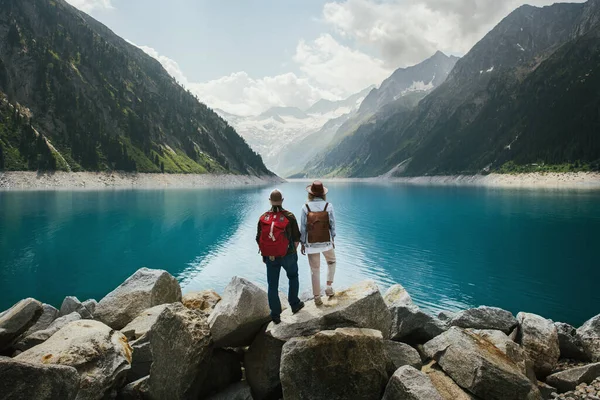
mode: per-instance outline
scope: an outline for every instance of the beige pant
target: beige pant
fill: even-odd
[[[320,295],[320,275],[321,253],[314,254],[308,254],[308,259],[311,270],[312,282],[313,293],[316,297]],[[324,256],[327,263],[328,268],[327,279],[328,282],[333,282],[336,268],[336,261],[335,250],[331,249],[322,253]]]

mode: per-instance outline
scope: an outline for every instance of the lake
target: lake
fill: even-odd
[[[330,182],[329,200],[335,205],[338,235],[337,244],[338,267],[335,286],[341,288],[365,279],[374,279],[383,290],[396,282],[404,285],[417,303],[430,312],[461,309],[479,305],[498,306],[514,312],[525,311],[577,325],[600,312],[600,192],[538,191],[459,187],[407,186],[402,184]],[[233,275],[243,276],[262,285],[266,284],[264,265],[257,253],[255,238],[257,219],[268,207],[268,188],[175,190],[36,191],[0,192],[0,311],[22,298],[30,296],[59,307],[65,295],[100,299],[140,267],[166,269],[180,280],[184,291],[213,288],[221,292]],[[279,185],[284,195],[286,208],[297,214],[306,198],[305,183],[293,182]],[[310,274],[306,258],[300,256],[301,292],[309,293]]]

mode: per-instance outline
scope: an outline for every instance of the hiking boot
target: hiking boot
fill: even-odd
[[[300,302],[296,307],[292,307],[292,313],[295,314],[300,311],[300,310],[304,308],[305,305],[304,302]]]
[[[276,325],[281,323],[281,319],[280,316],[275,316],[277,317],[272,317],[273,324],[274,322]]]
[[[333,297],[335,294],[335,292],[332,286],[327,286],[325,290],[325,294],[329,297]]]
[[[323,304],[323,303],[320,296],[318,296],[314,298],[314,302],[316,306],[322,306]]]

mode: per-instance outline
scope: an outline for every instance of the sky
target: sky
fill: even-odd
[[[396,69],[417,64],[440,50],[448,54],[463,56],[479,40],[514,9],[524,4],[523,0],[212,0],[66,0],[96,18],[119,35],[161,62],[167,71],[208,105],[238,115],[257,115],[274,106],[291,106],[305,109],[322,98],[333,100],[345,98],[371,85],[378,85]],[[528,0],[528,4],[539,6],[552,4],[554,0]]]

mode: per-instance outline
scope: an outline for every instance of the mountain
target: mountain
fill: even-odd
[[[283,176],[301,169],[306,159],[305,155],[300,156],[296,151],[290,153],[289,149],[296,149],[298,143],[302,141],[307,137],[321,131],[331,121],[356,111],[365,97],[372,88],[368,88],[343,100],[336,101],[320,100],[305,111],[295,107],[273,107],[259,115],[246,117],[232,115],[218,110],[219,114],[236,128],[239,133],[245,138],[252,148],[262,156],[268,168]],[[308,156],[312,157],[317,153],[307,152]],[[317,150],[321,150],[325,147],[321,147]]]
[[[317,176],[330,174],[337,175],[344,175],[343,170],[358,160],[353,160],[353,154],[363,146],[365,140],[369,140],[370,132],[390,115],[397,111],[407,112],[417,106],[420,101],[435,88],[444,82],[459,59],[453,56],[447,56],[443,53],[438,51],[433,56],[414,66],[398,69],[377,88],[371,90],[357,111],[344,120],[328,140],[328,147],[321,147],[307,162],[304,166],[304,172],[296,176]]]
[[[92,170],[122,170],[148,172],[183,172],[187,173],[224,172],[243,174],[270,174],[261,159],[225,121],[177,83],[162,67],[159,62],[119,37],[94,19],[61,0],[3,0],[0,10],[0,113],[0,168],[11,170],[29,169]]]
[[[322,158],[313,173],[349,176],[374,176],[390,172],[394,175],[467,174],[498,170],[518,170],[532,164],[586,166],[597,166],[600,159],[600,79],[600,48],[599,44],[600,0],[591,0],[583,4],[561,4],[540,8],[529,6],[520,7],[503,20],[457,63],[447,80],[412,109],[402,108],[373,123],[362,125],[358,130],[360,138],[348,137]]]

